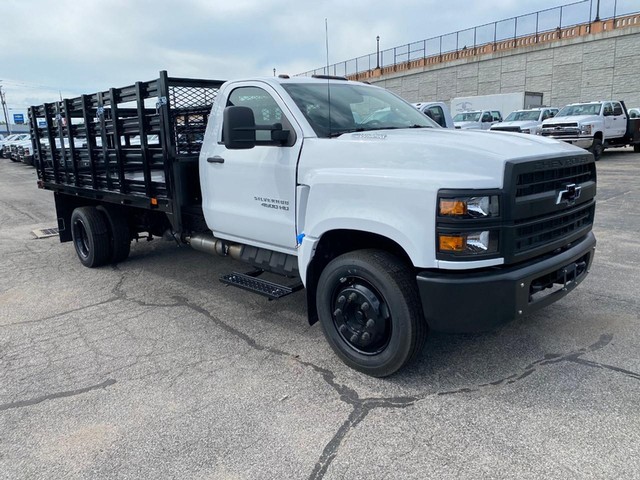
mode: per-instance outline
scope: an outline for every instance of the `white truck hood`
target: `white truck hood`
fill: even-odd
[[[557,116],[551,119],[545,120],[543,123],[543,127],[548,124],[559,124],[576,123],[581,124],[591,122],[596,122],[600,121],[600,117],[596,115],[580,115],[578,116],[565,116],[559,117]]]
[[[299,169],[299,183],[310,185],[320,176],[330,175],[333,182],[340,182],[339,176],[347,175],[343,183],[366,182],[365,177],[376,177],[378,182],[406,182],[414,188],[418,185],[436,188],[502,188],[504,165],[509,160],[527,158],[554,157],[583,153],[582,149],[555,140],[537,136],[525,136],[515,133],[461,131],[436,128],[381,130],[358,133],[345,134],[335,139],[305,138]]]

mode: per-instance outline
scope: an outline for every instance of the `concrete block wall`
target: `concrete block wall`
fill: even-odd
[[[467,58],[448,63],[444,66],[437,65],[386,75],[371,81],[375,84],[393,91],[411,102],[426,101],[449,101],[455,97],[528,91],[544,93],[543,101],[547,105],[561,107],[569,103],[596,100],[624,100],[628,107],[640,107],[640,29],[633,27],[564,40],[551,44],[541,44],[474,58]]]

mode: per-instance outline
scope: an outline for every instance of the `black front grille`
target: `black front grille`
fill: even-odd
[[[505,210],[505,218],[506,226],[502,244],[506,263],[514,263],[548,253],[563,247],[587,234],[593,223],[595,210],[596,176],[595,163],[592,156],[586,153],[572,156],[531,161],[518,161],[508,162],[506,172],[506,189],[510,199]]]
[[[541,133],[542,136],[549,136],[554,138],[565,137],[575,137],[579,135],[579,131],[576,129],[564,129],[562,130],[553,130],[547,131],[543,130]]]
[[[564,128],[571,127],[576,128],[578,125],[578,123],[561,123],[557,124],[544,124],[543,129]]]
[[[556,191],[569,184],[579,185],[586,182],[595,180],[595,164],[582,164],[554,169],[540,170],[519,174],[516,183],[516,198],[528,196],[550,191]]]
[[[516,222],[515,241],[515,254],[533,249],[539,246],[553,244],[559,239],[563,239],[576,234],[580,234],[586,229],[588,230],[593,223],[595,208],[595,202],[590,202],[586,205],[581,205],[572,209],[563,211],[562,213],[551,217],[545,215],[537,219],[529,219]]]
[[[494,131],[499,131],[514,132],[521,133],[521,128],[519,127],[496,127],[490,129]]]

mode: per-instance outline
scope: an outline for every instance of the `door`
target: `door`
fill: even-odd
[[[481,129],[486,130],[490,129],[491,126],[495,123],[492,114],[488,111],[484,111],[481,117]]]
[[[609,101],[603,104],[603,109],[604,129],[605,127],[604,136],[605,139],[614,138],[616,137],[616,130],[614,121],[613,110],[613,106]]]
[[[217,237],[283,252],[295,251],[296,243],[295,206],[296,192],[296,166],[302,143],[302,132],[278,94],[268,84],[254,85],[240,84],[236,87],[232,86],[227,97],[226,106],[243,106],[251,108],[254,114],[256,126],[270,126],[277,123],[290,132],[289,140],[285,145],[271,140],[271,132],[267,130],[256,130],[256,147],[248,149],[227,149],[222,142],[222,124],[217,133],[217,139],[207,153],[207,163],[202,162],[202,169],[207,169],[203,178],[206,183],[203,187],[203,202],[207,223]]]
[[[627,127],[627,118],[621,105],[619,102],[612,102],[613,114],[613,128],[614,136],[617,138],[623,137],[626,133]]]

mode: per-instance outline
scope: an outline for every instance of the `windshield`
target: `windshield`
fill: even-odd
[[[480,118],[482,112],[464,112],[456,115],[453,119],[454,122],[477,122],[481,119]]]
[[[505,120],[505,122],[522,121],[536,121],[540,118],[541,111],[535,110],[533,111],[516,111],[509,114]]]
[[[601,104],[597,103],[595,104],[582,104],[570,105],[566,106],[560,110],[556,116],[558,117],[565,116],[593,115],[600,115]]]
[[[338,136],[344,133],[386,129],[431,127],[440,128],[437,124],[410,105],[387,90],[355,84],[315,83],[303,84],[288,83],[282,85],[302,112],[318,136],[325,138]]]

